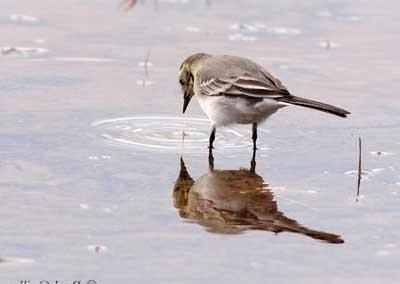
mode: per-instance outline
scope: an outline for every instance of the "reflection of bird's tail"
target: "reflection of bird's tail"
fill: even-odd
[[[339,244],[344,242],[340,235],[309,229],[306,227],[301,225],[296,221],[292,219],[288,218],[278,211],[273,217],[272,219],[265,219],[257,220],[248,225],[253,229],[272,231],[276,233],[285,232],[289,232],[301,234],[312,238],[330,243],[334,243]]]
[[[330,243],[344,243],[344,241],[341,237],[341,236],[335,234],[318,231],[312,230],[305,228],[305,230],[295,231],[291,231],[294,232],[301,233],[315,239],[321,240]]]
[[[310,229],[299,224],[295,221],[284,216],[283,216],[278,220],[280,221],[276,220],[276,225],[278,225],[283,231],[287,231],[302,234],[311,237],[311,238],[321,240],[330,243],[344,243],[344,240],[338,235]]]
[[[327,104],[320,102],[307,99],[290,95],[291,96],[286,96],[278,98],[276,99],[279,101],[290,104],[296,105],[321,111],[333,114],[342,117],[346,117],[351,113],[344,109],[343,109]]]

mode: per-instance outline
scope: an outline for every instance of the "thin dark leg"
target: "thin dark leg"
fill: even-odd
[[[208,160],[209,164],[209,171],[212,171],[210,172],[214,171],[214,159],[212,151],[212,147],[211,149],[210,147],[209,152]]]
[[[215,148],[213,146],[214,139],[215,141],[216,127],[214,126],[212,126],[212,128],[209,140],[209,148],[210,150]]]
[[[256,149],[253,149],[253,153],[251,163],[250,171],[251,173],[255,173],[256,163]]]
[[[257,150],[256,144],[257,136],[257,123],[253,123],[252,126],[252,134],[253,146],[253,150]]]

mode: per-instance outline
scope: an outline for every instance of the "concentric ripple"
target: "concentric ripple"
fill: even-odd
[[[207,148],[210,131],[210,126],[208,120],[200,118],[166,117],[151,116],[153,117],[128,117],[109,119],[95,122],[91,125],[98,130],[101,136],[108,142],[117,147],[125,147],[142,150],[169,152],[203,152]],[[232,128],[221,128],[217,130],[217,136],[215,145],[218,150],[224,149],[224,151],[235,151],[251,147],[251,128],[248,124],[247,126],[239,126]],[[268,131],[259,128],[259,132],[266,132]]]

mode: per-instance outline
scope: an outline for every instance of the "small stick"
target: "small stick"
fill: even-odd
[[[359,148],[359,152],[358,165],[358,178],[357,191],[357,195],[356,202],[358,202],[359,195],[360,191],[361,180],[362,176],[362,156],[361,158],[362,152],[362,141],[360,136],[359,139],[358,144]]]

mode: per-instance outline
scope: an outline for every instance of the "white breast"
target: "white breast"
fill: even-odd
[[[219,126],[223,126],[236,123],[241,124],[248,124],[256,122],[259,123],[265,120],[279,109],[285,106],[284,104],[272,99],[264,99],[256,103],[251,102],[243,98],[239,97],[212,96],[196,95],[201,107],[208,117],[212,124]]]

